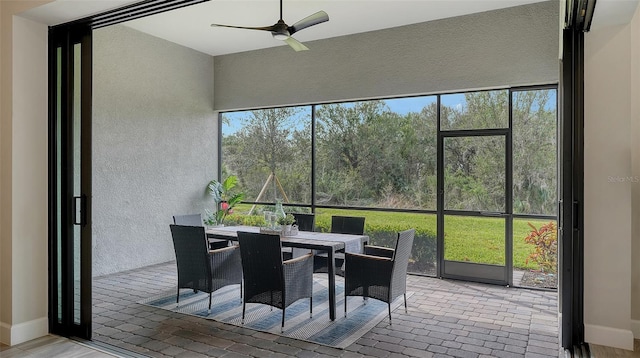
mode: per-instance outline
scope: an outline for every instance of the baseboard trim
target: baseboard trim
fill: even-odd
[[[635,339],[640,339],[640,320],[631,320],[631,330],[633,334]]]
[[[0,322],[0,343],[10,346],[11,328],[12,327],[8,324],[3,322]]]
[[[619,348],[633,351],[634,345],[634,333],[630,330],[621,329],[595,325],[585,324],[585,340],[586,342],[604,346]]]
[[[4,344],[11,346],[15,345],[41,337],[48,335],[48,318],[44,317],[14,325],[10,325],[4,322],[0,323],[0,341]]]

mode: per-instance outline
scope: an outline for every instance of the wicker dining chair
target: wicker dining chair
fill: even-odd
[[[275,235],[237,231],[244,276],[244,292],[242,316],[242,323],[244,324],[246,303],[256,303],[265,304],[282,310],[281,330],[284,330],[285,314],[286,308],[301,298],[309,298],[310,317],[312,314],[313,266],[312,253],[282,262],[280,237]]]
[[[230,246],[214,250],[208,250],[204,227],[197,226],[170,225],[176,258],[178,276],[176,304],[179,304],[180,289],[191,289],[195,292],[200,291],[209,293],[209,310],[211,309],[212,293],[217,290],[228,285],[239,284],[242,295],[242,269],[240,251],[237,246]]]
[[[363,235],[365,222],[365,217],[338,216],[332,216],[331,225],[331,233],[351,234],[356,235]]]
[[[311,231],[311,232],[315,230],[315,214],[303,213],[292,213],[295,219],[295,223],[300,231]]]
[[[203,226],[203,221],[202,214],[187,214],[185,215],[175,215],[173,216],[173,220],[175,225],[190,226]]]
[[[186,215],[177,215],[173,216],[173,220],[175,225],[189,226],[203,226],[203,221],[202,214],[188,214]],[[228,242],[227,240],[211,239],[209,241],[209,249],[212,250],[223,248],[229,246]]]
[[[337,216],[332,216],[330,232],[344,234],[363,235],[364,231],[365,217]],[[324,273],[328,271],[328,255],[325,253],[317,253],[314,257],[314,273]],[[345,275],[342,269],[344,261],[344,252],[338,252],[335,256],[335,273],[341,276]]]
[[[407,269],[415,234],[415,228],[398,233],[395,249],[386,248],[377,246],[365,246],[364,254],[345,253],[345,317],[347,313],[347,296],[354,296],[369,297],[388,303],[389,321],[391,325],[391,304],[399,295],[404,295],[405,312],[407,311],[406,288],[406,281]]]

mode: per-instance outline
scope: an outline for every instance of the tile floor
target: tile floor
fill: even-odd
[[[75,341],[60,337],[49,335],[10,347],[5,345],[0,344],[0,357],[5,358],[35,358],[39,357],[54,358],[113,358],[113,355],[86,346]]]
[[[408,302],[408,314],[402,306],[393,312],[393,325],[389,325],[388,320],[384,320],[355,343],[343,350],[255,331],[141,305],[137,301],[176,286],[176,263],[170,262],[121,273],[94,278],[93,339],[151,357],[388,357],[519,357],[534,358],[559,356],[557,309],[557,292],[502,287],[417,276],[407,276],[408,290],[415,292]]]

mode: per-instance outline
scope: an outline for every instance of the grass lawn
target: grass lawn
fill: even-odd
[[[445,259],[449,260],[504,265],[505,261],[505,246],[504,242],[505,222],[504,218],[447,216],[445,220]],[[435,245],[436,229],[436,214],[403,213],[372,211],[361,211],[337,209],[318,209],[316,213],[316,226],[318,230],[325,231],[329,230],[332,215],[356,216],[366,216],[365,229],[375,244],[377,232],[396,232],[410,228],[416,228],[419,235],[428,236],[431,240],[421,241],[428,245]],[[533,249],[532,245],[526,243],[524,239],[531,230],[527,223],[531,222],[534,226],[539,227],[550,220],[513,219],[513,253],[514,267],[518,269],[538,269],[537,264],[527,259]],[[237,213],[248,213],[252,205],[243,204],[236,206]],[[254,224],[260,223],[261,217],[257,217],[250,221]]]

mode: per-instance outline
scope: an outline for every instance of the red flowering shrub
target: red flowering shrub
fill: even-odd
[[[552,221],[543,225],[538,229],[530,223],[527,224],[533,229],[525,238],[525,242],[526,242],[535,246],[534,251],[529,256],[527,262],[528,264],[529,259],[538,264],[542,271],[550,273],[557,273],[557,228],[555,222]]]

